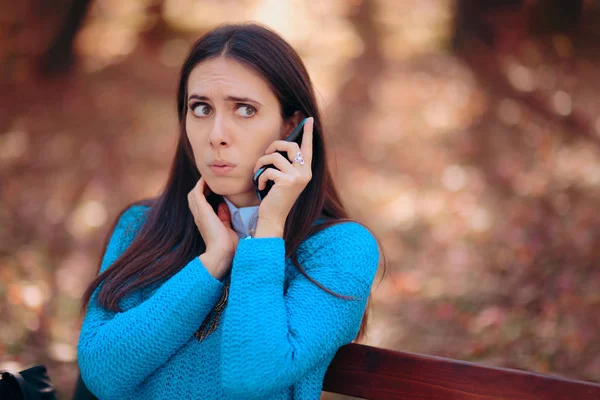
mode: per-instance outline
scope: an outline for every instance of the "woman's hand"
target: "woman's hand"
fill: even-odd
[[[188,194],[188,204],[194,218],[195,223],[206,245],[206,251],[202,256],[202,261],[210,260],[209,265],[205,265],[211,274],[220,280],[231,266],[231,262],[235,253],[239,239],[238,234],[231,228],[231,215],[225,202],[219,203],[217,215],[213,210],[211,206],[206,199],[206,195],[210,194],[210,188],[206,185],[205,180],[201,177],[194,188]]]
[[[266,155],[258,159],[254,169],[254,174],[262,166],[270,164],[275,165],[277,169],[268,168],[260,175],[257,187],[261,190],[265,188],[267,180],[272,180],[274,184],[267,195],[262,201],[259,207],[259,217],[256,236],[260,237],[259,231],[262,227],[269,226],[275,231],[280,230],[283,234],[283,227],[290,211],[299,196],[312,178],[312,151],[314,118],[310,117],[304,126],[301,147],[296,143],[279,140],[272,143],[265,151]],[[299,152],[303,155],[304,165],[297,162],[290,163]],[[287,153],[288,160],[276,151]]]

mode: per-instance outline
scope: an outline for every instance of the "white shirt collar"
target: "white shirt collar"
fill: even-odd
[[[258,220],[258,210],[259,206],[251,206],[238,208],[224,196],[223,197],[231,213],[233,229],[234,229],[240,238],[245,238],[254,234]]]

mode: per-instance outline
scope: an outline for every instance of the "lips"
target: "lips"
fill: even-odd
[[[210,167],[234,167],[235,165],[235,164],[228,162],[220,160],[218,160],[209,164]]]
[[[209,166],[211,170],[214,175],[225,175],[232,171],[236,166],[232,163],[226,161],[218,160],[209,164]]]

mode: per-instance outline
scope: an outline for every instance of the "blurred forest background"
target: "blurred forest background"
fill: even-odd
[[[44,363],[61,396],[71,396],[77,374],[76,349],[81,321],[77,313],[81,294],[96,273],[104,237],[115,215],[129,202],[156,195],[164,183],[177,136],[175,95],[178,70],[190,46],[202,33],[223,22],[254,20],[274,28],[298,50],[308,67],[323,106],[337,184],[352,215],[375,231],[389,256],[388,273],[382,283],[376,278],[367,344],[600,382],[600,214],[597,209],[600,198],[600,0],[307,0],[303,1],[255,0],[0,0],[0,368],[21,369],[33,363]]]

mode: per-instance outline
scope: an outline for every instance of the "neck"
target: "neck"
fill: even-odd
[[[230,202],[238,208],[260,205],[260,202],[256,195],[254,191],[252,192],[248,192],[225,196]]]

